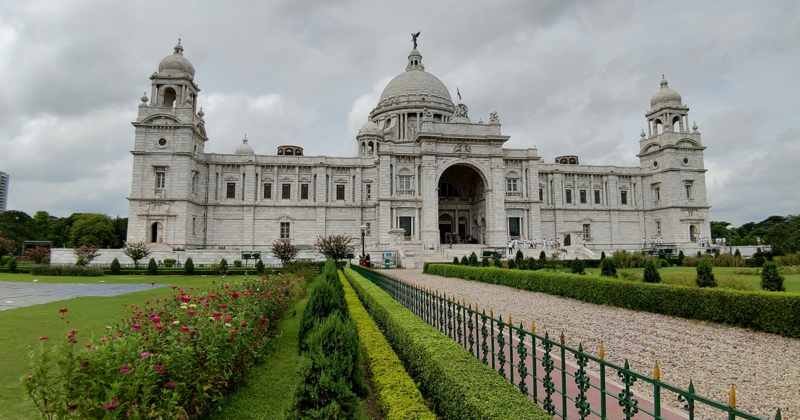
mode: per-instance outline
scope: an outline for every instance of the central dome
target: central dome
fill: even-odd
[[[427,96],[434,96],[452,102],[452,99],[446,86],[435,76],[422,70],[409,70],[399,75],[392,79],[383,91],[379,102],[382,103],[388,100],[404,96],[417,94]]]
[[[183,56],[183,52],[184,50],[179,41],[177,45],[174,48],[174,53],[171,55],[166,57],[159,63],[158,72],[178,76],[182,76],[187,73],[189,77],[192,80],[195,74],[195,70],[190,61]]]

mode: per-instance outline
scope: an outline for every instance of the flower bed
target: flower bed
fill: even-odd
[[[339,276],[343,287],[351,319],[356,328],[361,346],[372,377],[372,381],[377,393],[377,403],[388,420],[429,419],[435,420],[436,416],[430,411],[411,377],[407,373],[399,359],[376,324],[370,317],[342,273],[340,271]]]
[[[207,411],[213,401],[227,393],[233,384],[242,378],[246,370],[257,362],[282,316],[296,296],[297,286],[304,280],[289,274],[264,279],[249,277],[238,283],[227,283],[218,288],[183,290],[174,286],[176,294],[171,298],[158,299],[142,308],[130,304],[132,316],[120,324],[106,327],[107,335],[100,337],[87,337],[85,342],[77,329],[72,329],[53,346],[46,345],[49,337],[42,337],[42,345],[30,375],[22,381],[39,412],[47,418],[194,418]],[[61,311],[63,320],[68,311],[65,307]]]

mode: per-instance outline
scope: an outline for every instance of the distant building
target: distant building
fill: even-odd
[[[9,182],[10,176],[4,172],[0,172],[0,212],[6,211],[7,209],[8,192],[9,188]]]

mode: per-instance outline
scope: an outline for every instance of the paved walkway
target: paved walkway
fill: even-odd
[[[85,296],[102,297],[108,297],[168,286],[167,284],[92,284],[62,283],[34,283],[0,282],[0,311],[36,305]]]

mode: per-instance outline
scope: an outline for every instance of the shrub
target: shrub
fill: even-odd
[[[126,242],[122,249],[124,254],[130,258],[133,261],[135,269],[139,267],[139,261],[143,260],[151,255],[151,252],[148,246],[143,242]]]
[[[351,320],[356,329],[363,353],[376,393],[377,404],[385,414],[387,419],[402,419],[435,420],[436,416],[428,409],[420,392],[378,327],[366,311],[341,271],[339,277],[344,289]]]
[[[517,267],[516,260],[514,259],[508,259],[507,263],[509,269],[516,269]]]
[[[109,268],[110,273],[113,275],[117,275],[119,274],[121,270],[121,266],[117,258],[113,258],[115,259],[110,263]]]
[[[601,256],[600,260],[602,261],[606,259],[606,256],[604,251],[601,252]]]
[[[164,259],[163,262],[164,267],[167,268],[171,268],[175,265],[176,261],[175,259]]]
[[[184,273],[187,275],[193,275],[195,271],[194,263],[193,262],[192,258],[187,258],[187,259],[184,265]]]
[[[601,265],[601,276],[617,278],[617,272],[614,263],[611,259],[603,259]]]
[[[260,258],[255,265],[256,270],[259,274],[263,274],[264,272],[265,266],[262,260]]]
[[[67,276],[90,277],[103,276],[105,272],[100,268],[91,268],[77,265],[71,266],[34,265],[30,267],[30,273],[35,275],[58,276]]]
[[[524,255],[522,251],[521,250],[517,250],[516,255],[515,253],[516,266],[521,268],[523,267]]]
[[[385,292],[350,268],[346,268],[345,274],[377,325],[384,331],[384,335],[409,373],[417,381],[420,390],[436,413],[443,420],[511,419],[520,420],[530,419],[543,420],[551,417],[490,367],[483,364],[457,343],[434,328],[393,299]],[[527,272],[455,266],[448,264],[428,264],[429,268],[446,266],[455,269],[465,269],[475,273],[502,272],[531,274]]]
[[[300,381],[296,387],[289,419],[352,419],[363,418],[363,410],[361,399],[369,394],[369,388],[364,376],[357,333],[352,324],[339,313],[334,313],[316,324],[307,339],[308,349],[301,359],[299,366]]]
[[[323,273],[323,279],[320,284],[315,287],[310,296],[305,309],[301,317],[298,337],[300,352],[307,350],[307,337],[316,324],[335,313],[347,315],[346,303],[344,299],[344,292],[334,268],[333,274],[335,281],[331,280]]]
[[[477,267],[478,265],[478,259],[476,254],[474,253],[476,252],[472,252],[469,257],[469,265],[473,267]]]
[[[156,262],[153,258],[151,258],[147,266],[147,274],[150,275],[157,275],[158,273],[158,268]]]
[[[743,277],[739,275],[731,275],[729,276],[723,276],[719,277],[718,282],[718,287],[723,288],[736,290],[753,291],[757,290],[755,286],[754,286]]]
[[[777,292],[784,292],[785,288],[783,284],[785,278],[778,273],[776,262],[766,262],[763,267],[761,281],[761,287],[763,290]]]
[[[647,283],[660,283],[661,279],[655,261],[651,259],[646,262],[645,264],[643,281]]]
[[[17,263],[16,259],[12,258],[7,264],[8,268],[9,268],[9,272],[14,273],[16,272],[17,268]]]
[[[789,337],[800,338],[800,295],[742,291],[716,288],[700,288],[617,280],[604,277],[580,276],[541,271],[525,272],[495,269],[472,269],[439,264],[429,264],[427,273],[436,275],[466,279],[577,299],[587,302],[679,317],[732,325],[778,334]],[[621,278],[626,277],[627,272],[618,272]]]
[[[460,261],[460,265],[467,266],[469,265],[469,262],[467,256],[463,256]]]
[[[156,300],[153,305],[140,308],[130,305],[134,313],[128,320],[109,319],[107,331],[93,335],[69,329],[61,338],[41,342],[41,349],[33,358],[32,372],[22,380],[30,399],[38,402],[37,409],[45,418],[126,418],[126,414],[134,412],[133,418],[187,418],[200,417],[208,411],[212,403],[227,394],[266,353],[265,349],[282,315],[286,312],[294,296],[290,294],[296,276],[284,275],[272,278],[265,284],[262,279],[245,278],[241,283],[231,283],[229,287],[190,291],[177,290],[175,297]],[[213,356],[204,352],[214,348]]]
[[[481,266],[484,267],[489,267],[490,265],[489,259],[487,257],[483,257],[481,261]]]
[[[683,266],[683,263],[685,256],[682,250],[680,250],[678,256],[678,261],[677,265],[679,266]]]
[[[14,259],[13,257],[4,255],[2,256],[0,256],[0,267],[5,267],[10,261]]]
[[[355,246],[350,244],[355,240],[351,236],[343,235],[330,235],[325,237],[320,236],[317,241],[313,246],[314,250],[323,255],[328,259],[332,259],[336,262],[343,260],[350,254],[354,253]]]
[[[634,273],[628,272],[623,272],[625,271],[617,273],[620,279],[627,281],[640,281],[641,279],[639,276]]]
[[[455,265],[459,265],[459,261],[458,257],[454,257],[453,260],[453,264]]]
[[[242,267],[242,261],[240,260],[234,260],[234,267],[238,268]]]
[[[35,247],[26,249],[23,253],[23,255],[33,262],[37,264],[41,264],[43,260],[48,259],[49,264],[50,249],[46,247],[37,246]]]
[[[287,241],[275,240],[272,245],[270,249],[270,253],[276,258],[281,261],[282,265],[285,265],[295,258],[299,252],[299,248]]]
[[[659,259],[659,263],[660,267],[665,268],[670,266],[669,262],[665,259]]]
[[[78,265],[84,265],[89,264],[95,259],[100,256],[99,249],[92,246],[79,246],[72,249],[77,260],[84,263]]]
[[[528,257],[526,261],[526,265],[525,265],[528,270],[534,270],[537,268],[537,264],[536,260],[532,257]]]
[[[75,265],[80,266],[86,266],[87,264],[82,258],[78,258],[75,264]]]
[[[716,287],[717,283],[713,274],[711,265],[706,261],[701,260],[697,265],[697,274],[696,283],[698,287]]]
[[[697,251],[696,258],[700,258],[702,255],[701,251]]]
[[[742,257],[741,253],[739,248],[737,248],[734,254],[735,257]]]
[[[543,268],[547,261],[547,259],[545,251],[541,251],[539,255],[539,261],[541,266],[542,266]]]
[[[586,274],[585,271],[585,267],[583,261],[579,259],[576,257],[571,263],[571,272],[574,274]]]

